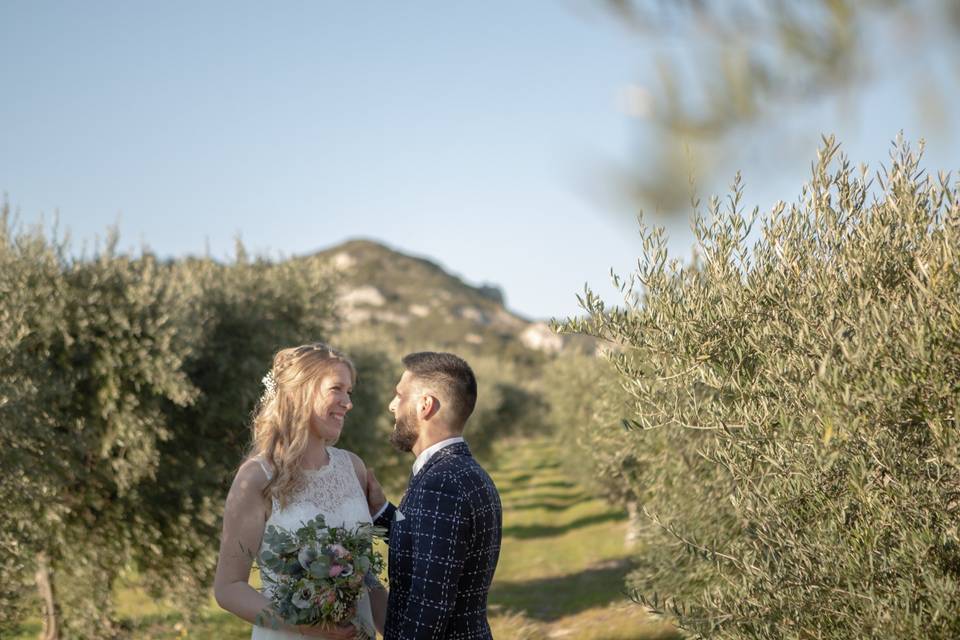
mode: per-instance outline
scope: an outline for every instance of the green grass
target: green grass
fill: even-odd
[[[647,615],[641,607],[629,601],[623,590],[624,578],[630,567],[630,554],[624,547],[626,515],[591,497],[586,489],[575,483],[563,465],[558,444],[545,441],[522,441],[501,447],[489,469],[501,493],[504,509],[504,536],[499,564],[490,596],[490,620],[496,640],[672,640],[680,637],[672,627]],[[176,610],[155,601],[132,579],[121,582],[117,591],[117,611],[124,626],[131,630],[131,637],[152,640],[183,638],[206,640],[239,640],[250,638],[250,626],[220,610],[211,598],[188,624]],[[31,620],[14,639],[21,640],[36,638],[41,625]]]
[[[590,640],[664,640],[680,637],[672,627],[647,615],[642,608],[629,601],[624,592],[624,578],[630,567],[630,553],[625,549],[626,515],[591,497],[586,489],[578,485],[563,464],[559,444],[542,441],[527,441],[502,449],[490,472],[500,491],[504,509],[504,536],[500,560],[490,597],[492,626],[496,638],[523,640],[562,638]]]

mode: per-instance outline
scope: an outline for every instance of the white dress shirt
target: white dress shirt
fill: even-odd
[[[416,476],[434,454],[447,446],[466,441],[463,437],[458,436],[443,440],[432,445],[419,454],[413,464],[411,479]],[[374,521],[381,516],[389,504],[389,500],[371,517]],[[403,519],[398,509],[398,519]]]

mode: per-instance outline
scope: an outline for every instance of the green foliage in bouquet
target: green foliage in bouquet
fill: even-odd
[[[960,189],[947,175],[929,176],[919,169],[919,156],[899,142],[890,167],[871,180],[864,167],[856,171],[828,138],[797,204],[779,204],[765,217],[743,212],[739,177],[725,208],[714,198],[706,217],[698,213],[695,222],[697,253],[692,265],[668,260],[662,229],[645,229],[638,270],[621,283],[626,304],[611,309],[588,290],[582,301],[589,316],[564,323],[565,330],[585,332],[613,343],[609,358],[618,373],[608,383],[622,385],[632,399],[621,447],[637,460],[632,472],[617,472],[639,497],[652,524],[631,583],[640,598],[671,613],[697,637],[743,639],[960,638],[960,438]]]
[[[362,637],[375,638],[375,631],[363,624],[357,616],[357,603],[365,590],[365,578],[369,575],[377,578],[383,571],[383,558],[373,547],[374,536],[383,537],[386,531],[371,524],[360,524],[356,528],[328,527],[321,514],[292,531],[270,525],[265,531],[262,550],[258,557],[265,586],[271,597],[271,610],[258,616],[258,624],[268,626],[279,621],[292,625],[341,625],[353,621]]]

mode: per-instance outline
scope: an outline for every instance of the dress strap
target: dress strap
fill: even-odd
[[[268,480],[272,480],[272,474],[268,466],[262,458],[258,456],[258,457],[254,458],[258,463],[261,467],[265,474]]]

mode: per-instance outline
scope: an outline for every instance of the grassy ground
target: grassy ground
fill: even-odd
[[[502,451],[489,469],[501,493],[504,509],[503,547],[490,598],[490,622],[497,640],[672,640],[680,637],[669,625],[652,619],[638,606],[630,602],[623,593],[623,579],[629,569],[629,555],[623,547],[626,515],[589,496],[565,471],[555,444],[544,442],[523,442]],[[133,637],[154,640],[182,638],[205,640],[242,640],[250,637],[250,626],[220,610],[211,599],[194,622],[186,623],[177,612],[151,599],[132,581],[119,586],[117,597],[118,613]],[[25,626],[15,640],[35,639],[39,631],[38,621]]]
[[[555,443],[529,442],[501,454],[491,473],[500,491],[504,509],[503,547],[490,598],[492,627],[496,638],[523,640],[566,638],[573,640],[665,640],[679,637],[669,625],[654,620],[624,595],[623,581],[629,567],[629,555],[623,547],[627,516],[590,496],[584,488],[577,485],[565,470]]]

